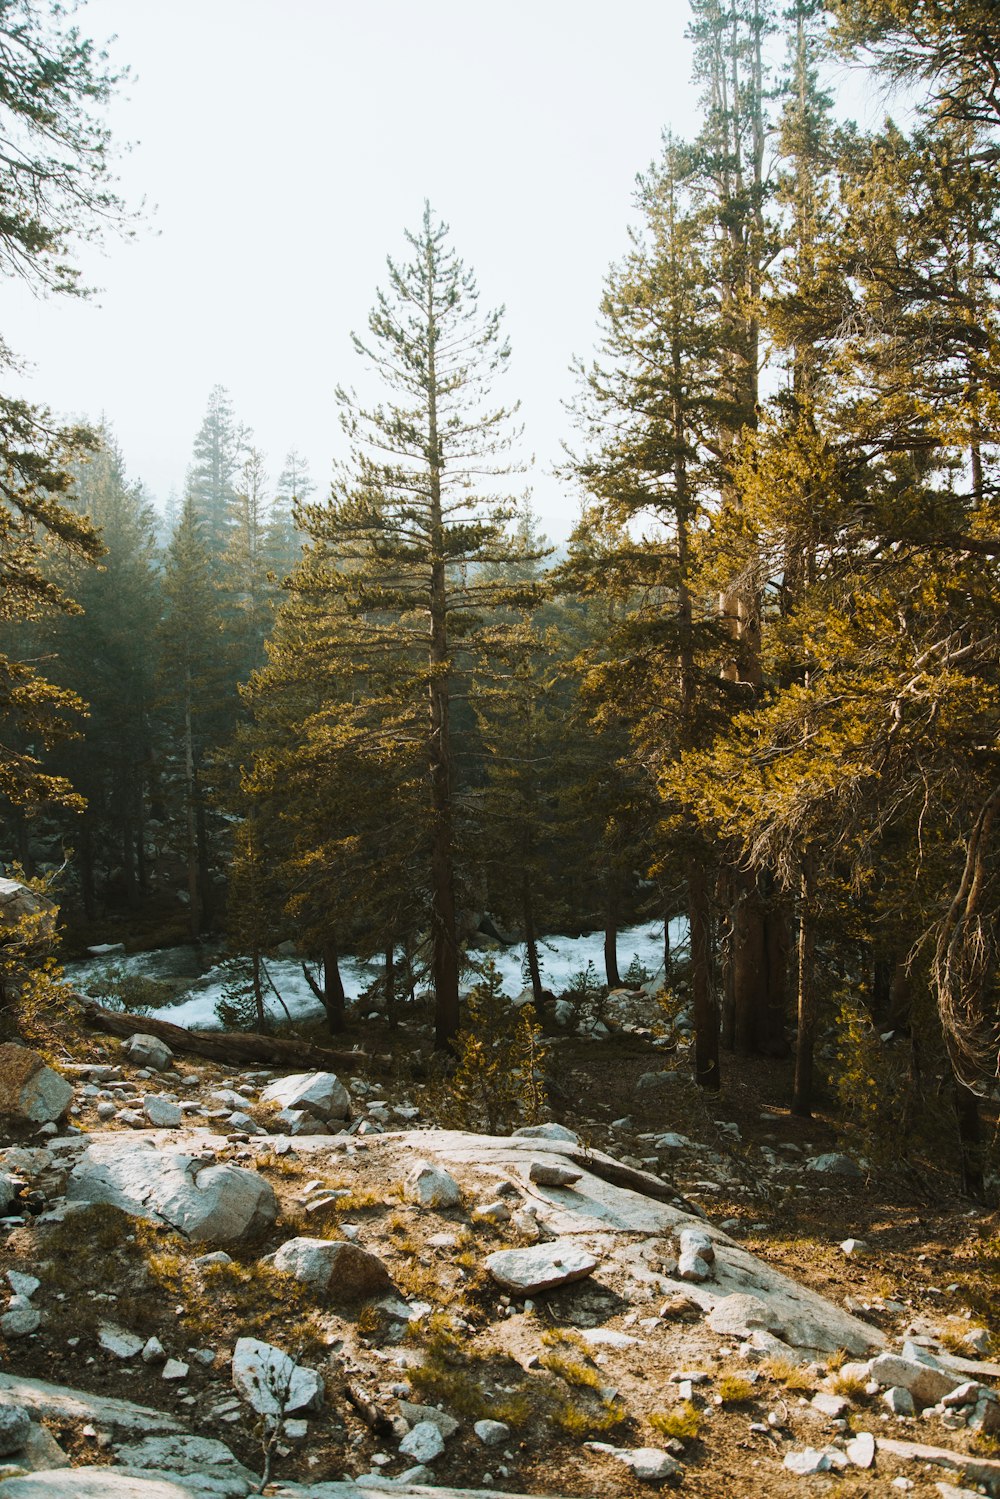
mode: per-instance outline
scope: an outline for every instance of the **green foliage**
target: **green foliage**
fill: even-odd
[[[519,1125],[538,1122],[546,1102],[542,1073],[545,1051],[541,1043],[541,1031],[530,1004],[514,1008],[501,988],[501,978],[492,960],[486,962],[483,979],[468,993],[465,1022],[456,1039],[457,1064],[446,1085],[443,1118],[456,1127],[487,1130],[490,1134],[508,1133]]]
[[[100,974],[87,980],[87,993],[107,1008],[137,1015],[147,1014],[164,1005],[171,1003],[175,996],[175,987],[169,983],[129,971],[121,965],[111,965]]]
[[[27,893],[22,897],[15,897],[0,925],[0,1033],[3,1037],[27,1042],[45,1049],[52,1039],[56,1024],[73,1011],[73,993],[56,958],[58,909],[51,899],[52,879],[27,879],[19,869],[17,874]]]
[[[633,955],[623,975],[623,982],[625,987],[637,989],[647,982],[651,975],[636,953]]]
[[[898,1035],[892,1043],[884,1043],[866,1005],[854,992],[840,994],[834,1018],[834,1059],[828,1083],[837,1101],[840,1117],[854,1145],[876,1166],[896,1166],[911,1159],[914,1151],[932,1139],[949,1138],[949,1119],[943,1101],[927,1094],[923,1076],[937,1076],[939,1068],[947,1066],[938,1024],[927,1012],[914,1007],[909,1020],[915,1031],[913,1039]],[[914,1064],[919,1053],[920,1067]]]
[[[585,1029],[589,1025],[603,1020],[608,991],[607,986],[598,980],[596,969],[592,960],[588,960],[586,968],[572,975],[561,997],[567,1000],[573,1007],[575,1026]]]
[[[701,1415],[690,1401],[685,1401],[667,1411],[653,1411],[648,1418],[649,1423],[659,1435],[674,1439],[691,1441],[698,1438],[701,1427]]]

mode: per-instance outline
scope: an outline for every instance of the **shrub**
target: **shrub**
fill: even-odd
[[[508,1132],[517,1125],[538,1122],[546,1101],[541,1069],[544,1057],[540,1027],[530,1004],[515,1009],[502,991],[500,975],[491,959],[487,961],[482,979],[467,996],[467,1022],[456,1038],[457,1065],[447,1084],[442,1112],[444,1122],[463,1128],[486,1128],[490,1134]]]

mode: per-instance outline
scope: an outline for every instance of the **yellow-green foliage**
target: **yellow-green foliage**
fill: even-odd
[[[53,1022],[70,1013],[74,1006],[72,989],[64,980],[62,968],[55,959],[57,908],[51,902],[51,894],[46,879],[26,879],[18,869],[13,876],[44,899],[41,908],[0,923],[0,1038],[13,1037],[31,1042],[44,1051],[52,1036]]]
[[[939,1100],[919,1090],[919,1076],[912,1067],[913,1049],[908,1043],[884,1044],[864,1002],[851,992],[838,997],[834,1022],[835,1060],[830,1079],[843,1124],[851,1131],[854,1144],[875,1164],[888,1167],[905,1159],[919,1135],[948,1139],[954,1131]],[[922,1060],[921,1071],[933,1076],[943,1058],[940,1027],[926,1004],[914,1002],[911,1019]]]
[[[589,1438],[606,1433],[626,1419],[627,1411],[621,1403],[613,1400],[603,1401],[595,1407],[575,1403],[566,1398],[547,1413],[548,1418],[555,1427],[566,1435],[575,1438]]]
[[[521,1124],[538,1122],[545,1104],[545,1090],[540,1074],[545,1052],[541,1044],[541,1031],[531,1006],[513,1007],[502,991],[500,977],[491,959],[487,964],[482,981],[468,995],[466,1024],[456,1038],[457,1065],[447,1084],[441,1114],[443,1122],[465,1129],[485,1129],[492,1134],[507,1132]]]
[[[853,1402],[864,1400],[866,1393],[865,1381],[857,1376],[838,1375],[833,1381],[832,1386],[834,1393]]]
[[[663,1436],[680,1440],[693,1440],[698,1437],[701,1426],[701,1415],[690,1401],[686,1401],[668,1411],[650,1413],[648,1420],[653,1429]]]
[[[772,1357],[762,1361],[760,1368],[763,1373],[792,1392],[810,1390],[814,1384],[803,1367],[785,1358]]]
[[[754,1385],[748,1380],[740,1376],[732,1375],[723,1375],[718,1381],[717,1392],[724,1405],[740,1404],[753,1400],[755,1393]]]

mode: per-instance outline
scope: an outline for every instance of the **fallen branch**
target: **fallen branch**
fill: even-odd
[[[331,1050],[301,1040],[275,1037],[252,1032],[193,1031],[155,1017],[134,1015],[108,1010],[84,996],[77,995],[85,1022],[93,1028],[126,1039],[137,1033],[150,1034],[162,1040],[175,1052],[189,1053],[231,1065],[262,1063],[283,1067],[336,1069],[349,1073],[358,1073],[371,1061],[366,1052]]]

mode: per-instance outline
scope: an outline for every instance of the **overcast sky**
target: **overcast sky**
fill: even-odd
[[[592,352],[603,274],[625,248],[635,174],[657,156],[663,128],[689,135],[697,121],[683,0],[507,0],[503,7],[449,0],[88,0],[79,22],[133,70],[109,117],[118,141],[134,143],[119,171],[127,198],[148,205],[137,239],[84,260],[86,276],[102,289],[92,301],[36,300],[15,285],[3,285],[2,334],[34,366],[26,392],[66,416],[106,417],[118,436],[129,470],[160,504],[181,489],[211,386],[227,386],[239,417],[251,427],[275,477],[292,446],[307,456],[319,493],[326,491],[333,457],[342,450],[332,390],[358,376],[349,330],[362,330],[388,254],[402,254],[404,228],[418,226],[425,196],[451,226],[454,246],[476,273],[485,305],[505,304],[513,355],[502,389],[504,401],[520,399],[536,506],[551,537],[565,537],[576,513],[577,497],[550,473],[571,428],[562,404],[574,394],[571,359]]]

